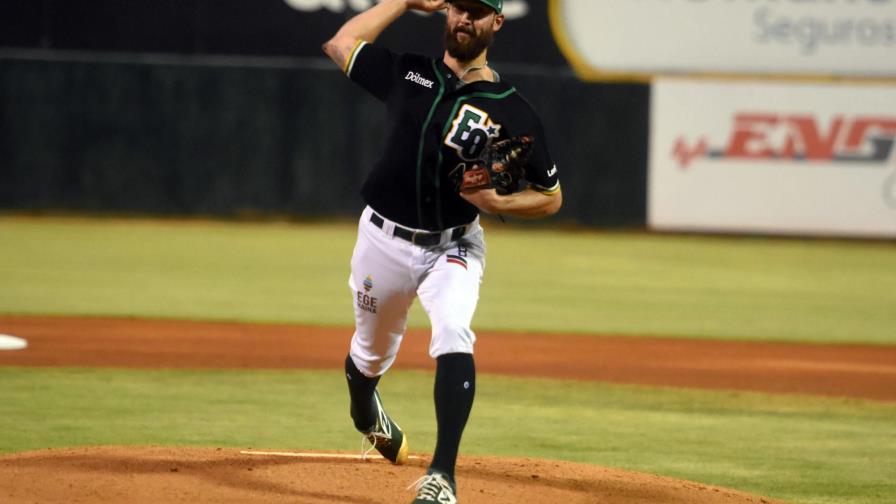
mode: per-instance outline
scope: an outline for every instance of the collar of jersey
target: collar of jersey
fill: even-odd
[[[452,82],[452,85],[447,87],[446,95],[457,93],[481,92],[500,93],[508,90],[512,87],[501,79],[497,81],[490,81],[482,80],[471,82],[459,87],[455,87],[458,78],[450,68],[446,65],[442,59],[436,59],[436,68],[442,73],[442,77],[445,82]]]

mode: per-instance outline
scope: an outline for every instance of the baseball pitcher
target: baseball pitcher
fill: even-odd
[[[419,299],[432,324],[429,353],[436,361],[434,396],[438,435],[429,471],[417,481],[414,503],[456,503],[455,466],[462,434],[472,408],[475,390],[474,332],[470,329],[485,265],[485,247],[479,212],[535,219],[555,214],[563,204],[557,168],[550,156],[540,120],[527,101],[488,64],[487,53],[495,35],[503,27],[502,0],[384,0],[346,22],[322,48],[347,76],[386,105],[386,142],[360,191],[366,206],[361,214],[349,281],[355,313],[355,330],[345,365],[353,423],[372,447],[396,465],[407,461],[408,437],[385,411],[376,384],[394,362],[406,328],[408,310],[415,299]],[[397,54],[374,42],[382,31],[410,9],[445,13],[444,53],[436,58],[412,54]]]

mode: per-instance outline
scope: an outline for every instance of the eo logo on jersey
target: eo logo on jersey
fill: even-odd
[[[498,137],[502,125],[493,123],[489,117],[488,113],[466,103],[461,108],[453,122],[452,127],[445,138],[444,143],[456,150],[460,158],[467,161],[473,161],[478,159],[483,150],[488,144],[490,139]]]

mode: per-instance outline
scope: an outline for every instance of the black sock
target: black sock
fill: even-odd
[[[437,365],[434,390],[434,397],[438,431],[437,442],[430,469],[447,474],[453,481],[456,461],[462,434],[472,408],[475,391],[475,367],[473,355],[464,353],[445,354],[437,358]]]
[[[361,432],[367,432],[376,424],[376,411],[373,400],[376,387],[379,381],[380,377],[370,378],[362,374],[355,365],[350,356],[345,359],[345,370],[351,401],[350,413],[356,429]]]

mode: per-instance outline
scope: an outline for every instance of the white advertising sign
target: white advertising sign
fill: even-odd
[[[896,237],[896,87],[880,85],[853,85],[741,82],[658,78],[652,86],[648,203],[648,221],[653,229],[767,233],[836,236]]]
[[[843,76],[896,79],[896,0],[550,0],[552,29],[562,51],[580,75],[592,79],[653,74],[740,74],[761,75]]]

